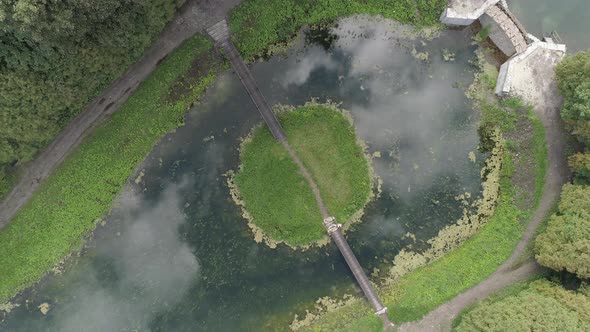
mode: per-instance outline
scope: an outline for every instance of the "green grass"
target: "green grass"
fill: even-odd
[[[322,225],[322,219],[311,189],[282,145],[275,141],[265,125],[255,128],[251,141],[244,143],[241,153],[242,165],[235,177],[235,182],[239,189],[247,210],[253,218],[253,222],[264,231],[267,236],[277,241],[283,241],[293,246],[305,245],[325,237],[325,231]],[[289,142],[309,171],[320,190],[322,198],[328,209],[340,222],[346,221],[357,211],[363,208],[367,201],[371,190],[371,182],[368,165],[363,149],[357,142],[354,129],[344,114],[328,105],[307,104],[292,111],[281,113],[278,118],[287,134]]]
[[[482,121],[482,126],[496,126],[500,128],[504,132],[508,132],[516,129],[516,124],[518,119],[518,115],[514,110],[508,109],[504,109],[492,103],[484,102],[481,106]]]
[[[505,155],[501,179],[501,193],[498,205],[493,215],[481,231],[465,242],[462,246],[430,264],[417,269],[399,279],[388,289],[382,290],[380,296],[389,310],[390,319],[397,324],[418,319],[441,304],[472,287],[493,273],[499,265],[509,257],[522,235],[522,227],[519,222],[525,214],[514,205],[514,189],[510,180],[513,172],[510,155]],[[365,301],[358,301],[353,309],[338,310],[324,315],[309,329],[315,331],[379,331],[379,321],[371,312],[367,312]]]
[[[138,163],[142,161],[162,135],[179,126],[187,109],[196,96],[200,95],[215,77],[215,70],[207,68],[202,76],[193,81],[188,92],[173,102],[169,102],[169,91],[177,79],[187,72],[196,56],[209,56],[212,46],[204,37],[196,36],[187,41],[169,56],[142,84],[121,108],[78,147],[74,153],[45,181],[29,202],[0,234],[0,246],[3,251],[0,260],[0,303],[7,300],[18,292],[40,279],[47,271],[73,250],[80,248],[86,234],[95,228],[96,220],[108,212],[113,200],[134,170]]]
[[[311,0],[246,0],[230,13],[230,27],[236,44],[246,59],[261,55],[272,45],[289,40],[301,25],[327,23],[333,21],[339,17],[360,14],[379,15],[417,26],[426,26],[438,24],[440,15],[446,4],[446,0],[325,0],[321,1]]]
[[[516,188],[511,181],[512,176],[516,170],[513,164],[511,152],[505,151],[501,173],[499,202],[494,213],[482,230],[468,240],[460,247],[452,251],[433,263],[417,269],[401,278],[390,287],[381,291],[381,297],[388,308],[390,318],[398,324],[419,319],[429,312],[445,302],[479,283],[490,275],[509,257],[521,237],[524,227],[522,221],[530,218],[532,212],[519,209],[515,203]],[[319,331],[380,331],[380,322],[367,309],[364,301],[358,301],[353,305],[324,315],[308,330]],[[540,164],[547,164],[539,155]],[[538,178],[545,179],[543,175]]]

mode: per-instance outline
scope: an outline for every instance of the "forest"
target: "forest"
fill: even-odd
[[[138,60],[146,49],[185,0],[12,0],[0,2],[0,110],[0,198],[9,191],[20,166],[33,158],[39,150],[46,146],[69,121],[84,109],[86,104],[126,70],[128,66]]]

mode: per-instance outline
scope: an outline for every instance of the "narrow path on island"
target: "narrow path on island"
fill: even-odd
[[[316,184],[311,175],[307,170],[295,152],[286,140],[281,142],[293,160],[298,166],[299,170],[306,180],[311,188],[313,193],[320,212],[323,219],[329,218],[329,214],[327,208],[324,203],[321,197],[319,189]]]
[[[513,283],[525,280],[542,269],[533,259],[519,266],[514,265],[525,251],[532,239],[539,225],[544,219],[560,195],[562,186],[568,181],[569,173],[566,156],[567,135],[560,117],[561,98],[558,93],[554,82],[545,85],[544,93],[537,96],[543,96],[529,101],[534,105],[535,111],[541,120],[545,128],[545,134],[548,153],[549,165],[545,179],[544,191],[538,206],[520,241],[510,257],[489,277],[472,288],[465,291],[449,301],[441,305],[418,321],[402,324],[398,330],[406,332],[421,331],[450,331],[452,321],[463,310],[472,304]],[[553,77],[550,72],[544,79]]]
[[[24,171],[22,178],[0,204],[0,230],[5,227],[16,214],[21,207],[25,205],[39,186],[90,133],[106,118],[118,110],[128,98],[159,64],[163,59],[185,40],[197,33],[204,32],[205,28],[225,17],[228,11],[243,0],[188,0],[178,11],[175,17],[164,29],[143,56],[98,96],[60,132],[60,133]]]

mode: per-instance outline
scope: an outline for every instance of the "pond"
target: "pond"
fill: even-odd
[[[568,53],[573,53],[590,49],[590,39],[588,35],[590,31],[590,7],[587,0],[563,0],[559,1],[551,0],[509,0],[508,3],[510,9],[524,25],[528,32],[540,38],[544,35],[548,35],[553,31],[557,31],[563,43],[567,44]]]
[[[285,329],[295,315],[304,313],[321,296],[361,295],[348,268],[334,245],[301,252],[283,246],[273,249],[256,242],[230,197],[224,173],[237,168],[239,142],[261,119],[235,75],[226,71],[207,93],[202,103],[189,112],[185,125],[163,139],[144,162],[144,176],[130,182],[129,188],[115,203],[112,213],[98,229],[79,257],[70,258],[62,273],[45,278],[41,283],[26,292],[0,326],[4,331],[102,331],[135,330],[243,331]],[[479,172],[485,157],[476,152],[477,161],[469,160],[478,146],[477,119],[463,89],[473,82],[475,51],[469,32],[443,31],[432,40],[414,35],[410,29],[382,19],[356,17],[341,20],[332,28],[302,32],[288,51],[252,66],[253,73],[270,104],[278,103],[300,105],[314,98],[342,103],[342,107],[351,111],[360,137],[367,142],[378,175],[382,181],[382,193],[368,208],[362,222],[346,233],[351,247],[368,273],[391,262],[400,249],[407,246],[419,251],[427,246],[425,242],[462,215],[463,204],[455,197],[468,191],[477,199],[481,190]]]

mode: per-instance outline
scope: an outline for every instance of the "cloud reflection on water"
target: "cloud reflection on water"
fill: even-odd
[[[137,194],[129,194],[122,199],[120,211],[124,211],[120,221],[125,224],[124,230],[107,244],[101,244],[99,251],[103,259],[111,260],[114,279],[113,284],[103,285],[104,281],[92,267],[88,267],[85,276],[84,283],[80,283],[67,295],[73,299],[58,309],[53,317],[55,329],[61,331],[116,331],[134,328],[145,330],[149,329],[149,324],[158,314],[177,303],[189,288],[200,271],[200,265],[190,246],[179,238],[178,229],[185,221],[183,210],[184,199],[181,194],[181,189],[187,186],[189,181],[184,180],[182,184],[171,184],[163,192],[156,204],[141,199]]]
[[[443,60],[438,49],[430,43],[423,43],[410,29],[402,27],[390,28],[397,23],[385,20],[374,20],[369,18],[371,24],[359,24],[357,19],[343,19],[333,31],[339,36],[335,44],[350,58],[351,68],[343,86],[342,95],[354,94],[353,89],[361,89],[367,96],[367,103],[353,102],[350,108],[354,115],[357,132],[375,150],[383,150],[382,155],[392,154],[397,165],[392,169],[392,160],[375,160],[375,167],[387,185],[393,186],[400,196],[412,199],[412,186],[420,190],[427,190],[436,178],[455,171],[457,164],[449,161],[458,158],[468,159],[465,148],[473,142],[474,131],[471,126],[464,128],[452,128],[456,110],[466,109],[464,91],[453,87],[454,83],[465,79],[463,68]],[[427,61],[417,59],[412,52],[416,47],[430,53]],[[393,171],[397,172],[395,176],[390,176]]]
[[[318,47],[314,47],[307,52],[304,58],[300,59],[294,66],[285,72],[281,81],[284,87],[294,84],[300,86],[306,82],[313,71],[323,68],[331,70],[337,67],[336,62],[331,58],[326,56],[324,50]]]

